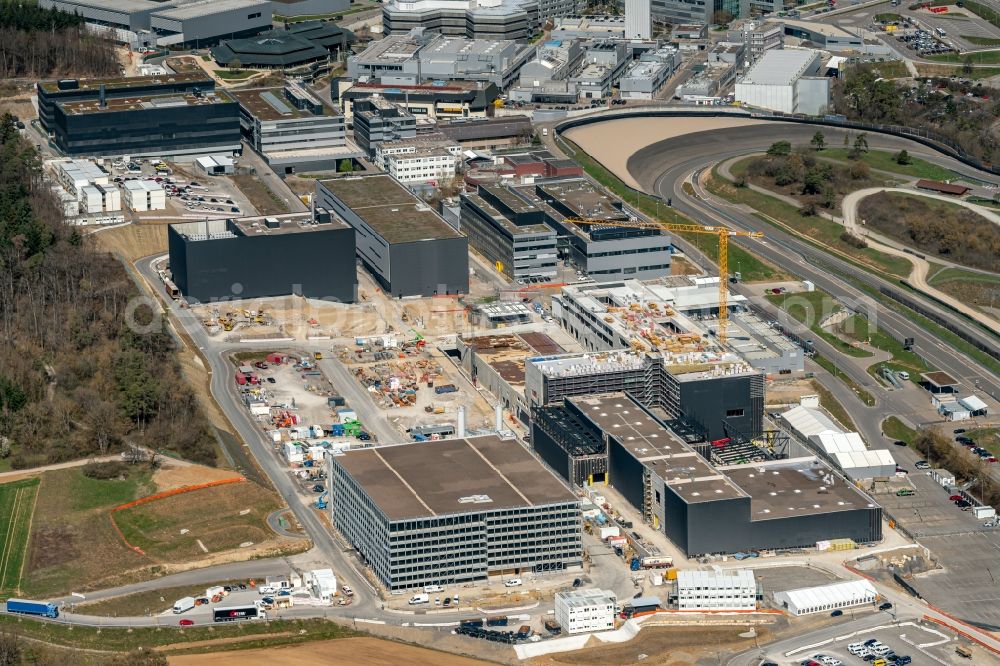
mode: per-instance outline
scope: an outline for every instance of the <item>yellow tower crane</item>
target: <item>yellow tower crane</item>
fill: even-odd
[[[765,234],[758,232],[732,230],[721,226],[708,226],[693,224],[687,224],[667,223],[655,221],[615,221],[574,217],[569,217],[564,221],[582,225],[599,225],[611,227],[646,229],[660,229],[670,231],[690,233],[709,234],[717,236],[719,241],[719,333],[718,338],[724,344],[727,340],[728,311],[727,307],[728,297],[728,244],[730,236],[754,238],[762,238]]]

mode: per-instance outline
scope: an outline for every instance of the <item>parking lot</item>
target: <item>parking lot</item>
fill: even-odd
[[[120,185],[129,180],[150,180],[158,183],[165,189],[168,210],[182,215],[211,217],[255,214],[248,201],[228,180],[216,177],[202,176],[188,169],[188,165],[162,162],[156,158],[136,158],[129,160],[123,159],[112,161],[109,166],[113,182]],[[162,216],[163,212],[152,211],[151,216]],[[142,218],[142,213],[136,216]]]
[[[869,641],[878,641],[899,657],[909,657],[914,666],[935,663],[951,664],[968,663],[955,652],[956,641],[952,640],[950,635],[933,625],[904,623],[897,626],[886,626],[882,629],[861,631],[851,636],[814,650],[805,651],[795,655],[795,659],[787,662],[793,664],[807,663],[810,658],[822,666],[837,666],[837,661],[847,665],[866,663],[860,655],[864,654],[858,645]],[[889,613],[883,612],[887,625],[891,625],[893,619]],[[817,656],[826,657],[825,664]],[[850,646],[853,646],[856,655],[851,652]]]

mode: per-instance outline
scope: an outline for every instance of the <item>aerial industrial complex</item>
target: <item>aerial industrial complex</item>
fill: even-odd
[[[0,437],[0,459],[43,478],[0,483],[0,504],[18,537],[0,560],[0,593],[44,590],[52,599],[8,599],[18,636],[34,616],[142,636],[182,629],[212,626],[224,643],[232,625],[253,621],[266,644],[313,640],[312,618],[330,618],[364,632],[502,662],[656,660],[666,643],[648,627],[669,624],[670,658],[691,663],[838,666],[856,657],[880,666],[989,660],[1000,653],[998,597],[989,559],[1000,545],[995,312],[987,252],[998,187],[989,48],[1000,32],[975,3],[876,7],[869,3],[787,6],[771,1],[625,0],[617,6],[560,0],[42,0],[4,8],[8,33],[64,35],[66,52],[102,55],[11,77],[0,154],[12,224],[0,227],[13,309],[2,309],[18,363],[0,381],[3,422],[18,436]],[[919,239],[919,198],[929,196],[936,216],[961,226],[968,248]],[[51,411],[58,440],[46,458],[24,433]],[[81,491],[108,532],[99,550],[79,515]],[[111,565],[138,581],[169,569],[179,577],[108,590]],[[66,322],[49,305],[63,291],[81,302]],[[55,534],[73,557],[53,563],[42,556]],[[384,650],[400,663],[424,663],[401,642]],[[128,328],[97,345],[94,332],[109,321]],[[158,312],[143,329],[136,305]],[[897,210],[900,233],[877,216]]]

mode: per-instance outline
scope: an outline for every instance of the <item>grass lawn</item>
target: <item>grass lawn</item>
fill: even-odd
[[[843,353],[857,358],[870,357],[871,353],[852,345],[843,339],[820,327],[820,323],[829,316],[841,310],[841,306],[837,301],[821,290],[811,292],[793,293],[767,296],[768,300],[785,310],[791,316]]]
[[[796,207],[770,196],[745,188],[737,188],[734,184],[718,175],[716,167],[708,184],[709,191],[731,202],[746,204],[759,212],[761,219],[791,232],[801,236],[804,240],[836,249],[866,267],[898,277],[909,276],[911,263],[903,258],[883,254],[870,248],[859,249],[842,241],[839,237],[843,231],[843,226],[831,220],[818,216],[803,216]]]
[[[906,78],[910,76],[909,71],[903,62],[896,60],[886,60],[888,61],[870,63],[870,68],[880,76],[887,79]]]
[[[0,629],[49,644],[84,649],[127,652],[137,649],[173,645],[178,646],[169,650],[170,654],[256,648],[342,638],[363,635],[350,629],[325,620],[282,620],[266,622],[244,622],[226,623],[222,626],[208,626],[171,630],[147,627],[126,628],[106,627],[95,628],[29,620],[14,616],[0,615]],[[208,643],[189,648],[184,648],[184,643],[219,640],[216,644]],[[239,642],[226,643],[227,637]]]
[[[284,214],[289,211],[288,206],[254,175],[248,174],[237,174],[230,177],[238,188],[245,194],[260,215]]]
[[[1000,64],[1000,52],[994,51],[986,51],[984,52],[973,52],[965,54],[953,54],[955,53],[926,56],[928,60],[947,63],[953,63],[964,64],[968,59],[974,64]]]
[[[154,578],[163,572],[163,565],[197,561],[246,541],[261,543],[273,537],[265,522],[266,513],[279,505],[272,494],[249,481],[186,493],[118,512],[115,519],[121,530],[133,544],[143,548],[148,555],[137,554],[124,543],[109,515],[110,508],[157,492],[151,473],[146,466],[130,467],[124,479],[98,480],[84,476],[81,467],[47,472],[41,476],[22,586],[23,594],[34,597],[45,597],[108,587]],[[205,553],[197,543],[199,538],[209,552]],[[182,535],[180,529],[189,529],[190,533]]]
[[[828,412],[843,426],[849,431],[857,431],[856,426],[847,411],[833,395],[833,394],[824,387],[817,381],[813,379],[812,384],[815,391],[819,396],[820,400],[820,405]]]
[[[280,507],[274,496],[252,482],[243,482],[195,491],[159,500],[115,513],[115,521],[129,543],[140,548],[155,560],[174,561],[199,558],[206,554],[238,548],[244,542],[259,543],[267,540],[272,533],[266,524],[266,515]],[[212,511],[205,510],[208,505]]]
[[[23,565],[27,548],[30,527],[39,481],[38,477],[0,485],[0,533],[4,537],[0,551],[0,594],[19,594]]]
[[[861,316],[850,320],[845,320],[838,328],[841,334],[849,338],[861,341],[866,341],[874,347],[883,351],[889,352],[892,356],[892,360],[873,364],[868,369],[869,374],[878,379],[878,372],[881,367],[886,366],[895,371],[905,371],[909,373],[910,381],[919,385],[919,373],[931,370],[915,352],[904,350],[901,343],[877,328],[871,326],[869,321]]]
[[[895,441],[903,441],[912,446],[918,432],[910,428],[903,424],[901,420],[894,416],[890,416],[882,422],[881,428],[883,433],[886,437]]]
[[[216,70],[217,75],[224,80],[244,80],[258,73],[258,70],[239,69],[241,70]]]
[[[815,362],[837,378],[845,383],[857,396],[865,405],[870,407],[876,404],[874,396],[863,388],[850,377],[840,371],[839,367],[832,361],[821,355],[817,354],[812,358]]]
[[[1000,306],[1000,275],[991,275],[962,270],[957,268],[947,267],[934,274],[929,283],[941,290],[988,314],[996,314],[991,308]]]
[[[1000,432],[1000,428],[995,427],[990,428],[970,429],[963,435],[970,438],[979,446],[988,450],[995,456],[1000,457],[1000,438],[997,437]]]
[[[1000,75],[1000,67],[982,67],[974,68],[971,73],[967,73],[963,72],[962,67],[955,67],[950,65],[940,64],[915,63],[918,73],[922,77],[946,77],[955,76],[975,80]]]
[[[1000,46],[1000,39],[986,37],[967,35],[961,35],[962,39],[972,44],[980,46]]]
[[[955,172],[916,157],[911,156],[911,163],[907,165],[900,165],[895,160],[895,153],[887,151],[874,150],[863,154],[860,159],[874,169],[895,173],[916,178],[924,178],[936,180],[950,180],[956,177]],[[820,156],[846,162],[851,162],[848,158],[849,149],[839,148],[827,148],[819,153]]]
[[[655,197],[633,191],[611,172],[568,139],[560,139],[573,154],[573,159],[578,162],[592,178],[628,203],[637,207],[650,218],[669,223],[691,224],[693,221],[682,215]],[[731,271],[740,270],[744,282],[791,280],[791,276],[772,264],[764,261],[731,242],[729,246],[729,264]],[[718,263],[718,242],[716,237],[702,234],[679,234],[687,241],[696,247],[714,262]]]
[[[903,20],[903,18],[901,15],[894,13],[881,13],[874,15],[873,20],[877,22],[884,23],[899,22]]]

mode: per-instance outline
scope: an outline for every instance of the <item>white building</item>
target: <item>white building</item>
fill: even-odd
[[[329,603],[337,591],[337,581],[332,569],[318,569],[310,571],[306,574],[306,584],[311,594],[322,601]]]
[[[896,463],[891,453],[885,449],[868,449],[858,433],[854,432],[828,432],[809,437],[810,441],[852,480],[858,480],[894,476],[896,468]]]
[[[235,165],[234,160],[230,157],[222,155],[209,155],[198,157],[195,161],[196,165],[207,175],[229,175],[234,173],[235,169]]]
[[[880,598],[873,585],[868,580],[856,580],[827,585],[775,593],[774,597],[778,605],[784,607],[793,615],[798,616],[816,613],[829,612],[834,610],[873,604]]]
[[[651,39],[651,5],[650,0],[625,0],[625,39],[638,39],[647,40]]]
[[[165,192],[162,186],[154,181],[144,180],[133,180],[123,182],[125,205],[134,212],[141,212],[166,209],[166,199]]]
[[[401,183],[422,183],[439,182],[443,180],[449,180],[455,177],[458,160],[455,154],[440,148],[415,148],[411,151],[395,153],[384,155],[386,171]]]
[[[829,78],[822,76],[822,60],[820,51],[804,49],[767,50],[736,85],[735,99],[748,106],[789,113],[816,115],[825,114],[830,102]]]
[[[757,584],[752,570],[742,569],[730,571],[710,571],[682,570],[677,573],[676,590],[678,610],[757,610]]]
[[[568,634],[609,630],[614,629],[617,598],[613,592],[597,589],[577,589],[555,593],[555,618]]]
[[[54,169],[57,179],[64,189],[76,198],[80,198],[83,193],[83,188],[89,185],[109,185],[108,175],[95,163],[87,160],[77,159],[58,161],[54,165]]]
[[[82,213],[91,214],[109,213],[121,211],[121,195],[116,186],[101,184],[83,186],[80,197],[80,208]]]

